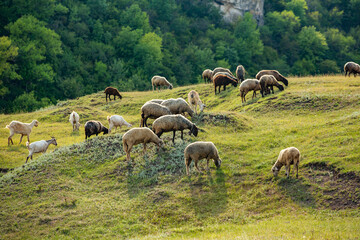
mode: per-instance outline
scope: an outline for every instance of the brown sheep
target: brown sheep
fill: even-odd
[[[358,64],[354,62],[348,62],[344,65],[345,77],[347,76],[347,73],[350,78],[350,74],[353,73],[354,77],[356,77],[356,74],[360,74],[360,68],[359,64]]]
[[[205,83],[213,81],[211,80],[212,78],[212,70],[208,69],[207,69],[203,71],[202,76],[203,79]]]
[[[170,115],[172,114],[170,110],[167,107],[154,102],[146,102],[141,108],[141,120],[140,127],[144,127],[145,125],[147,128],[147,120],[148,118],[155,119],[160,117],[164,115]]]
[[[288,80],[282,75],[277,71],[275,70],[261,70],[263,71],[259,71],[256,76],[257,79],[260,80],[261,76],[266,75],[272,75],[277,79],[275,80],[280,81],[284,83],[286,87],[287,85],[288,87]]]
[[[240,82],[244,81],[245,77],[245,70],[243,66],[241,65],[239,65],[236,70],[236,75],[238,82]]]
[[[108,101],[107,98],[109,97],[110,102],[111,100],[110,96],[113,95],[114,97],[114,101],[117,95],[118,96],[119,96],[120,99],[122,99],[122,96],[121,96],[119,91],[115,88],[111,87],[107,87],[104,92],[105,94],[106,92],[106,102]]]
[[[231,84],[235,87],[237,87],[238,81],[237,83],[237,79],[233,76],[227,73],[219,72],[213,76],[213,82],[215,93],[216,95],[216,88],[219,87],[219,92],[220,94],[220,89],[222,85],[223,87],[224,92],[226,89],[226,85]]]
[[[173,85],[169,82],[168,82],[166,78],[161,76],[155,76],[151,79],[153,91],[154,91],[154,86],[155,88],[159,87],[159,92],[161,87],[162,86],[167,86],[169,90],[173,89]]]
[[[198,104],[200,108],[200,112],[203,112],[204,107],[206,107],[206,106],[200,99],[199,93],[194,90],[191,90],[188,94],[188,102],[191,108],[194,110],[195,114],[197,114],[197,108]]]
[[[281,168],[285,165],[286,174],[289,179],[290,171],[290,165],[294,165],[296,169],[296,178],[298,178],[298,168],[300,160],[300,152],[297,148],[293,147],[291,147],[281,150],[277,160],[273,166],[272,169],[273,174],[276,178]]]
[[[256,97],[256,91],[261,90],[261,88],[260,81],[256,79],[248,79],[244,81],[240,84],[240,94],[242,101],[242,102],[246,102],[245,96],[249,91],[253,90],[253,94],[252,98]]]
[[[172,114],[185,114],[186,111],[192,118],[194,114],[194,113],[190,106],[189,105],[183,98],[179,98],[175,99],[171,98],[173,99],[168,99],[162,102],[161,105],[165,106],[170,110]]]
[[[266,96],[266,94],[270,94],[269,86],[273,94],[274,94],[273,86],[275,86],[281,91],[285,90],[284,89],[284,87],[280,84],[278,82],[274,76],[272,75],[263,75],[260,79],[261,90],[260,91],[262,95],[263,98],[264,96],[264,92]]]
[[[212,72],[212,81],[214,77],[217,73],[227,73],[234,77],[235,78],[231,71],[229,69],[220,67],[215,68]]]

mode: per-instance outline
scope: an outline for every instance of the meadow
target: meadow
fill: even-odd
[[[358,239],[360,235],[360,143],[359,136],[360,78],[331,75],[323,76],[289,78],[289,85],[282,93],[275,89],[275,94],[251,99],[252,92],[247,94],[247,103],[242,104],[239,94],[239,88],[228,86],[227,90],[215,95],[211,84],[202,84],[187,86],[159,92],[123,92],[123,99],[105,103],[105,93],[100,92],[75,99],[60,102],[56,105],[35,112],[6,115],[0,117],[0,175],[0,239],[204,239]],[[135,127],[140,125],[140,107],[148,100],[155,98],[163,99],[181,97],[187,99],[187,92],[196,89],[207,106],[203,112],[191,119],[200,129],[198,138],[184,134],[186,140],[182,141],[178,132],[174,147],[171,141],[172,133],[165,133],[162,137],[167,145],[158,154],[154,145],[149,144],[147,153],[142,156],[142,144],[135,147],[131,153],[132,161],[126,163],[122,145],[122,134],[128,131],[127,126],[109,135],[93,136],[86,141],[83,124],[79,132],[72,132],[72,127],[68,120],[70,113],[74,110],[79,113],[81,124],[95,118],[108,127],[107,115],[120,114]],[[19,145],[19,135],[14,135],[14,145],[7,146],[9,130],[4,127],[13,120],[30,123],[34,118],[40,122],[39,127],[33,128],[30,138],[32,142],[56,136],[58,147],[51,145],[46,154],[35,154],[33,161],[24,164],[28,151],[25,145],[26,139]],[[206,161],[199,162],[203,173],[199,175],[192,166],[190,177],[186,176],[183,155],[184,148],[192,141],[213,141],[223,161],[218,170],[212,162],[210,172],[205,172]],[[289,146],[296,146],[302,152],[298,180],[291,171],[291,178],[287,179],[283,168],[277,178],[272,177],[271,169],[280,151]]]

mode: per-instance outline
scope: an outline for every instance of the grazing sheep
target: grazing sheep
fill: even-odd
[[[165,106],[170,110],[172,114],[184,114],[186,111],[192,118],[194,114],[194,112],[193,111],[187,102],[182,98],[178,98],[176,99],[168,99],[164,101],[161,105]]]
[[[201,102],[199,95],[195,90],[191,90],[188,94],[188,101],[191,108],[194,109],[195,114],[197,114],[197,107],[199,104],[200,110],[200,112],[203,112],[204,107],[206,107],[206,105]]]
[[[240,86],[240,94],[242,101],[242,102],[246,102],[246,101],[245,97],[248,92],[253,90],[253,93],[252,100],[255,96],[256,98],[256,91],[261,90],[261,88],[260,81],[256,79],[247,79],[241,83]]]
[[[153,99],[146,102],[147,103],[151,102],[160,104],[165,100],[162,99]]]
[[[120,127],[121,130],[121,126],[126,125],[127,127],[131,127],[132,125],[125,121],[125,119],[121,116],[117,115],[113,115],[110,117],[111,116],[107,116],[107,119],[109,123],[109,133],[111,133],[112,128],[115,127],[115,132],[117,129],[117,127]]]
[[[189,175],[189,168],[192,160],[194,160],[194,164],[198,172],[200,173],[200,171],[198,167],[198,161],[205,158],[207,159],[207,166],[206,170],[209,171],[209,160],[212,158],[217,168],[221,166],[222,161],[219,156],[218,151],[214,144],[211,142],[205,142],[199,141],[190,144],[185,148],[184,153],[185,163],[187,175]]]
[[[288,87],[288,80],[282,75],[277,71],[275,70],[261,70],[263,71],[259,71],[256,76],[257,79],[260,80],[261,76],[266,75],[272,75],[277,79],[275,80],[280,81],[284,83],[286,87],[287,85]]]
[[[212,78],[212,82],[214,77],[217,73],[227,73],[233,77],[235,78],[231,71],[229,69],[220,67],[215,68],[212,72],[212,76],[211,76]]]
[[[102,123],[98,121],[90,120],[85,123],[85,139],[86,139],[92,135],[96,134],[97,137],[99,133],[103,132],[104,135],[108,133],[108,129],[104,126],[103,125]]]
[[[359,64],[358,64],[354,62],[348,62],[344,65],[345,77],[347,76],[347,73],[350,78],[350,74],[353,73],[354,77],[356,77],[356,74],[360,74],[360,68]]]
[[[147,120],[148,118],[155,119],[165,115],[170,115],[172,114],[170,110],[167,107],[157,103],[151,102],[146,102],[141,108],[141,120],[140,127],[144,127],[144,126],[148,127],[147,122]]]
[[[77,113],[74,111],[70,114],[69,121],[72,125],[73,127],[73,131],[78,130],[79,130],[80,124],[79,120],[80,118],[78,114],[79,113]]]
[[[300,160],[300,152],[297,148],[293,147],[291,147],[281,150],[277,160],[273,166],[272,169],[273,174],[276,178],[281,168],[285,165],[286,174],[289,179],[290,171],[290,165],[294,165],[296,169],[296,178],[298,178],[298,168]]]
[[[203,79],[205,83],[210,82],[211,82],[212,76],[212,70],[208,69],[207,69],[203,71],[202,76]]]
[[[148,128],[132,128],[124,134],[122,138],[123,144],[123,149],[126,153],[126,157],[127,161],[130,161],[130,152],[133,146],[138,144],[143,143],[144,149],[143,148],[143,153],[145,153],[146,149],[146,144],[152,142],[158,145],[158,150],[163,144],[163,140],[162,140],[157,136]]]
[[[265,91],[265,95],[270,93],[269,86],[273,94],[274,94],[273,86],[275,86],[281,91],[285,90],[284,89],[284,87],[280,84],[278,82],[275,78],[274,76],[270,75],[263,75],[260,79],[261,90],[260,91],[262,95],[262,97],[264,97],[264,93]]]
[[[173,85],[169,82],[168,82],[166,78],[161,76],[155,76],[151,79],[153,91],[154,91],[154,86],[155,88],[159,87],[158,91],[159,90],[160,92],[160,87],[163,86],[167,86],[170,91],[173,87]]]
[[[181,131],[181,138],[183,141],[183,130],[188,129],[190,129],[189,135],[193,134],[195,136],[199,135],[198,134],[198,129],[195,124],[194,124],[183,116],[179,114],[175,115],[166,115],[159,118],[155,120],[152,126],[154,133],[159,137],[163,134],[161,133],[173,131],[173,138],[172,140],[174,144],[176,130],[177,131]]]
[[[109,95],[109,99],[111,102],[111,100],[110,96],[113,95],[114,97],[114,101],[117,95],[118,96],[119,96],[121,100],[122,98],[122,96],[121,96],[119,91],[115,88],[111,87],[107,87],[104,92],[105,94],[106,92],[106,102],[108,101],[107,99]]]
[[[233,76],[227,73],[219,72],[213,76],[213,81],[215,93],[216,95],[216,88],[219,87],[219,92],[220,94],[220,89],[222,85],[223,87],[224,92],[226,89],[226,85],[231,84],[235,87],[237,87],[238,81],[237,83],[237,79]]]
[[[244,81],[245,77],[245,70],[243,66],[241,65],[239,65],[236,70],[236,75],[238,82],[240,82]]]
[[[43,140],[34,142],[30,144],[28,143],[30,142],[26,142],[26,145],[29,151],[29,154],[26,159],[26,164],[28,160],[30,157],[32,161],[33,158],[32,157],[34,153],[38,153],[41,152],[45,153],[47,150],[50,144],[55,144],[53,145],[57,146],[57,143],[55,137],[51,137],[53,138],[49,140]]]
[[[30,123],[24,123],[17,121],[13,121],[8,125],[6,125],[6,129],[7,127],[10,131],[10,135],[8,138],[8,145],[10,145],[10,141],[13,146],[13,142],[12,137],[15,133],[20,134],[21,134],[21,136],[19,144],[20,144],[24,135],[27,135],[27,139],[29,143],[30,141],[29,136],[34,126],[37,127],[39,123],[37,120],[34,120]]]

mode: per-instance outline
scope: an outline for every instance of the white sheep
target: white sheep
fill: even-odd
[[[183,116],[179,114],[175,115],[167,115],[160,117],[153,122],[152,128],[155,134],[159,137],[163,134],[161,133],[173,131],[173,138],[172,140],[174,144],[175,135],[176,131],[181,131],[181,138],[183,141],[183,130],[188,129],[190,130],[189,134],[193,134],[196,137],[198,134],[198,129],[196,125],[189,120]]]
[[[133,128],[128,131],[124,134],[122,138],[123,144],[123,149],[126,153],[126,157],[127,161],[130,161],[130,152],[133,146],[136,145],[143,143],[144,149],[143,148],[143,153],[145,153],[146,149],[146,144],[151,142],[155,143],[158,147],[158,149],[163,146],[163,140],[162,140],[157,136],[149,128],[143,127],[145,128]]]
[[[13,145],[12,137],[15,133],[20,134],[21,134],[21,136],[19,144],[20,144],[24,135],[27,135],[28,142],[30,142],[29,136],[34,126],[37,127],[39,123],[37,120],[34,120],[30,123],[24,123],[17,121],[13,121],[8,125],[6,125],[6,129],[7,127],[10,131],[10,135],[8,138],[8,145],[10,145],[10,141]]]
[[[196,112],[194,113],[197,114],[197,106],[201,107],[200,108],[200,112],[203,112],[204,107],[206,107],[206,105],[201,102],[199,95],[195,90],[191,90],[188,94],[188,101],[191,108],[192,109]]]
[[[152,84],[153,92],[154,90],[154,86],[155,88],[159,87],[158,91],[159,90],[160,91],[161,86],[166,86],[171,90],[173,87],[173,85],[169,82],[168,81],[165,77],[159,76],[154,76],[151,80]]]
[[[147,120],[148,118],[155,119],[164,115],[168,115],[172,114],[170,110],[167,107],[154,102],[146,102],[141,108],[141,120],[140,127],[144,127],[145,125],[147,128]]]
[[[147,103],[151,102],[160,104],[165,100],[162,99],[152,99],[146,102]]]
[[[211,142],[205,142],[199,141],[190,144],[185,148],[184,153],[185,162],[187,175],[189,175],[189,168],[192,160],[194,160],[194,164],[198,172],[200,173],[200,171],[198,167],[198,161],[205,158],[207,159],[207,171],[209,171],[209,160],[212,159],[218,169],[221,165],[222,161],[219,156],[218,151],[214,144]]]
[[[69,121],[72,125],[73,127],[73,131],[78,130],[79,130],[80,124],[79,119],[80,121],[80,118],[78,114],[79,113],[77,113],[74,111],[70,114]]]
[[[124,125],[128,127],[131,127],[132,125],[125,121],[125,119],[121,116],[117,115],[113,115],[110,117],[111,116],[107,116],[107,119],[109,123],[109,133],[111,133],[112,128],[115,127],[115,132],[117,129],[117,127],[120,127]]]
[[[256,79],[247,79],[241,83],[240,86],[240,94],[242,101],[242,102],[246,102],[246,98],[245,100],[246,95],[249,91],[253,91],[253,95],[252,98],[256,97],[256,91],[261,90],[261,88],[260,81]]]
[[[45,153],[47,150],[50,144],[55,144],[53,145],[57,146],[57,143],[55,137],[51,137],[53,138],[50,140],[43,140],[34,142],[30,144],[27,141],[26,145],[29,151],[29,154],[26,159],[26,164],[28,160],[30,157],[32,161],[33,158],[32,157],[34,153],[38,153],[41,152]]]
[[[170,110],[172,114],[183,114],[186,112],[193,118],[194,112],[189,105],[183,98],[179,98],[175,99],[171,98],[172,99],[168,99],[162,102],[161,105],[165,106]]]
[[[272,169],[273,174],[276,178],[281,168],[285,165],[286,174],[289,179],[290,171],[290,165],[294,165],[296,169],[296,178],[298,178],[298,168],[300,160],[300,152],[297,148],[293,147],[291,147],[281,150],[277,160],[273,166]]]

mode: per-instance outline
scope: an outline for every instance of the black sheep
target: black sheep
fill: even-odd
[[[104,126],[103,126],[101,122],[92,120],[85,122],[85,139],[86,139],[92,135],[96,134],[96,137],[99,133],[104,132],[102,133],[106,134],[108,133],[108,129]]]

